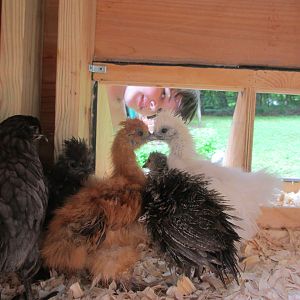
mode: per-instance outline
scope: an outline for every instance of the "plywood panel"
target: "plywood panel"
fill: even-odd
[[[300,12],[300,2],[293,0],[185,0],[167,0],[163,1],[155,0],[125,0],[119,1],[97,0],[97,9],[95,59],[99,61],[117,61],[204,64],[209,65],[256,65],[274,67],[300,68],[300,24],[299,20]]]

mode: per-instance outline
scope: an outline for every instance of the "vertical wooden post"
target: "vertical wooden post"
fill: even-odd
[[[96,168],[95,166],[96,175],[103,177],[110,174],[112,165],[111,162],[111,147],[113,139],[113,126],[110,109],[108,92],[106,86],[100,85],[99,84],[98,91],[97,121],[96,147]]]
[[[14,0],[3,0],[1,11],[2,14],[1,19],[0,66],[0,118],[3,119],[11,115],[18,114],[29,114],[38,116],[39,112],[40,74],[41,33],[42,31],[42,1],[38,0],[28,0],[24,1]]]
[[[55,110],[56,88],[57,54],[58,26],[58,12],[59,0],[43,0],[43,40],[42,63],[41,86],[40,118],[43,132],[48,137],[48,143],[40,143],[39,151],[41,160],[42,160],[43,164],[48,166],[53,164],[54,156],[54,142],[55,120]]]
[[[113,128],[117,128],[120,122],[126,120],[126,113],[125,104],[123,99],[126,86],[105,85],[107,86],[106,87],[109,99],[109,104],[111,113]]]
[[[95,27],[96,13],[96,0],[64,0],[59,2],[58,35],[58,55],[57,60],[56,111],[55,122],[56,126],[55,137],[55,153],[57,154],[61,148],[63,140],[72,136],[86,138],[89,142],[90,118],[90,111],[92,96],[92,84],[91,75],[88,70],[88,64],[92,63],[94,50]]]
[[[246,87],[243,91],[239,92],[237,101],[233,117],[232,125],[224,164],[227,166],[239,168],[243,169],[245,171],[251,171],[252,151],[253,138],[254,122],[255,115],[256,97],[256,93],[253,87]]]

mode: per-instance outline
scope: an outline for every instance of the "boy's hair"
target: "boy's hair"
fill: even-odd
[[[180,96],[181,98],[180,104],[177,110],[176,111],[176,115],[180,115],[185,123],[187,123],[191,122],[197,111],[198,105],[200,105],[200,91],[198,90],[184,89],[176,89],[176,97]]]

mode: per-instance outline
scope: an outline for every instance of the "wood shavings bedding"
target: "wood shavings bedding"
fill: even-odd
[[[58,274],[54,271],[50,279],[33,285],[34,292],[41,298],[54,291],[58,291],[58,294],[50,299],[100,299],[104,300],[127,299],[159,300],[184,299],[223,299],[228,300],[259,299],[275,299],[300,300],[300,230],[270,230],[260,231],[254,240],[250,241],[241,248],[242,259],[240,265],[242,270],[239,285],[232,280],[226,290],[220,281],[212,274],[207,272],[202,275],[202,282],[196,279],[191,281],[186,277],[176,275],[174,270],[169,270],[166,263],[154,250],[144,247],[144,257],[134,268],[134,277],[136,282],[143,282],[144,286],[141,291],[121,291],[113,281],[107,289],[97,286],[91,289],[91,282],[85,276],[67,278],[62,274]],[[15,275],[5,278],[0,278],[1,299],[9,300],[18,292],[23,291]]]
[[[282,191],[276,202],[276,203],[273,204],[277,206],[300,207],[300,190],[297,192],[286,192]]]

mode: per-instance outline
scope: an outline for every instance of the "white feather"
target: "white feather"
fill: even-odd
[[[168,164],[169,168],[175,168],[189,172],[191,174],[204,174],[207,178],[211,180],[210,187],[222,194],[231,206],[236,209],[230,213],[242,219],[233,222],[242,229],[237,231],[241,238],[248,240],[252,238],[258,230],[256,221],[260,213],[260,205],[268,206],[273,198],[278,196],[277,194],[281,186],[281,180],[263,171],[248,173],[242,171],[238,169],[220,166],[204,159],[196,153],[192,137],[187,127],[183,122],[180,117],[175,117],[167,112],[161,112],[155,121],[154,134],[168,143],[170,148],[170,154],[168,158]],[[167,128],[168,132],[165,134],[160,133],[162,128]]]

